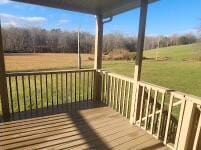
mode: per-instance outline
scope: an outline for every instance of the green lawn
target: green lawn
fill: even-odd
[[[199,57],[201,57],[201,44],[191,44],[193,45],[172,46],[174,47],[163,48],[152,50],[148,50],[144,52],[144,56],[151,59],[143,60],[142,76],[142,80],[155,84],[165,87],[181,91],[186,93],[191,94],[198,96],[201,96],[201,61],[198,61]],[[104,64],[103,68],[110,71],[128,76],[133,77],[134,71],[134,62],[130,61],[112,61],[108,64]],[[168,57],[168,60],[158,61],[155,60],[156,55],[161,58]]]

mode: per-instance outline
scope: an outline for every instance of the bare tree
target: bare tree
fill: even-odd
[[[35,53],[50,52],[62,53],[69,52],[77,52],[78,46],[77,32],[73,31],[62,31],[59,29],[53,29],[49,31],[44,29],[34,28],[27,29],[10,27],[12,28],[3,28],[2,32],[3,34],[3,42],[5,51],[8,52],[20,53],[21,52],[32,53],[37,52]],[[107,54],[115,50],[121,50],[123,49],[129,51],[135,51],[136,49],[137,37],[128,37],[123,34],[119,33],[114,33],[112,34],[108,34],[104,35],[103,45],[104,53]],[[145,40],[145,49],[153,49],[161,47],[165,47],[174,45],[183,44],[187,44],[196,42],[197,38],[193,35],[187,34],[182,37],[177,35],[169,36],[147,36]],[[86,32],[80,32],[80,53],[93,53],[94,49],[94,35],[90,33]]]

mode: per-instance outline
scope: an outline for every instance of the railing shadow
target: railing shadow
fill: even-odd
[[[102,140],[100,136],[90,124],[88,120],[80,112],[81,110],[95,108],[100,107],[104,107],[103,103],[96,102],[90,101],[92,102],[84,103],[84,102],[78,106],[79,105],[67,105],[68,109],[59,109],[57,108],[53,111],[48,111],[44,112],[44,109],[42,114],[39,114],[39,110],[35,115],[32,111],[32,116],[26,115],[23,121],[15,122],[10,122],[8,127],[3,125],[5,124],[0,125],[0,130],[2,133],[0,136],[0,148],[2,147],[14,149],[19,148],[29,147],[34,148],[44,148],[53,147],[57,148],[57,147],[70,149],[74,147],[84,145],[91,149],[95,148],[97,146],[93,142],[95,139],[96,143],[105,149],[109,149],[109,146]],[[58,115],[59,113],[63,113],[62,116]],[[46,116],[45,119],[40,117],[42,116]],[[19,114],[21,115],[21,120],[23,114]]]
[[[108,145],[95,130],[87,121],[82,115],[81,113],[77,112],[74,114],[73,113],[71,118],[76,128],[79,132],[79,133],[84,141],[83,141],[79,143],[78,141],[78,144],[74,144],[77,146],[83,146],[85,145],[87,149],[97,149],[97,145],[101,145],[101,148],[106,150],[111,148]],[[81,126],[79,123],[78,121],[77,123],[76,117],[77,117],[80,118],[81,118],[82,124]],[[74,147],[74,145],[71,145],[73,146],[69,146],[65,147],[65,148],[69,149]],[[73,141],[76,143],[77,141]],[[75,117],[73,115],[77,116]],[[79,141],[80,139],[77,140]],[[94,119],[96,119],[95,117]]]
[[[164,147],[163,143],[157,143],[157,144],[149,146],[145,147],[147,148],[143,148],[140,150],[149,150],[160,149],[164,148]]]
[[[3,122],[3,117],[4,116],[0,115],[0,123]]]
[[[16,112],[13,114],[11,114],[11,116],[9,120],[8,121],[4,121],[3,119],[4,118],[0,116],[0,122],[11,122],[9,121],[23,120],[33,118],[46,116],[58,114],[63,113],[73,113],[78,111],[81,110],[93,108],[105,106],[107,106],[101,103],[101,104],[96,101],[88,100],[89,101],[73,102],[65,104],[60,104],[57,106],[50,106],[45,108],[41,108],[25,111],[20,112]]]

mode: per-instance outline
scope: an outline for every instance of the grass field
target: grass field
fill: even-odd
[[[76,68],[77,66],[77,54],[57,54],[59,53],[50,54],[44,53],[46,54],[19,54],[15,55],[15,54],[5,56],[6,64],[6,70],[9,71],[28,71],[39,70],[58,69],[65,69]],[[92,55],[88,54],[82,54],[82,63],[85,67],[86,66],[92,65],[93,62],[88,60],[88,57]]]
[[[183,92],[201,97],[201,61],[198,60],[201,56],[201,46],[198,44],[194,44],[192,45],[178,46],[145,51],[144,56],[149,59],[143,60],[142,76],[142,80],[165,87],[177,90]],[[22,55],[14,55],[6,56],[6,71],[29,71],[38,70],[61,69],[69,69],[76,68],[77,60],[77,54],[24,54]],[[133,77],[134,71],[134,61],[103,61],[103,68],[109,71],[128,76]],[[91,61],[87,58],[93,55],[83,54],[82,57],[82,63],[85,68],[93,68],[93,61]],[[16,100],[16,93],[14,93],[14,97]],[[17,104],[14,109],[17,111]],[[157,55],[158,60],[154,59]],[[34,87],[32,87],[33,93],[34,91]],[[15,85],[14,81],[12,85]],[[22,93],[19,94],[22,95]]]
[[[201,48],[200,44],[191,44],[193,45],[188,45],[176,46],[167,48],[163,48],[154,50],[149,50],[144,52],[144,56],[151,59],[143,60],[142,76],[142,80],[169,88],[179,90],[179,91],[198,96],[201,96],[201,61],[197,61],[201,56]],[[128,76],[132,77],[134,70],[134,62],[120,61],[114,61],[104,65],[104,68],[113,72],[119,73]],[[155,60],[156,55],[158,55],[160,61]]]

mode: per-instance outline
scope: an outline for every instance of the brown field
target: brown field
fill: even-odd
[[[6,55],[5,54],[6,70],[7,71],[25,71],[38,70],[59,69],[72,68],[76,68],[77,66],[77,54],[60,54],[54,53],[49,54],[45,53],[46,54],[16,54],[10,55],[12,54]],[[91,54],[81,54],[82,64],[83,67],[88,67],[92,65],[93,63],[93,61],[91,61],[87,58],[89,57],[93,57],[93,55]]]

